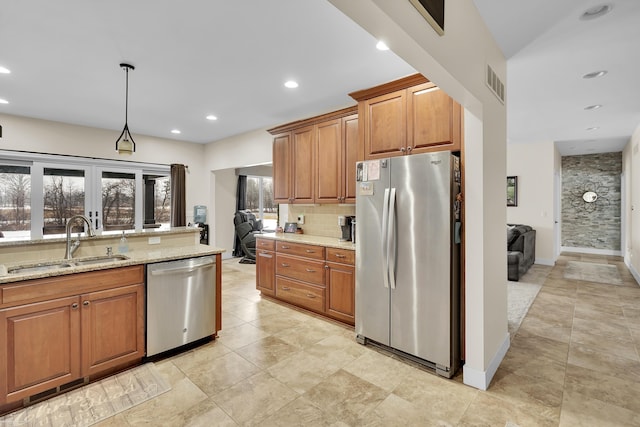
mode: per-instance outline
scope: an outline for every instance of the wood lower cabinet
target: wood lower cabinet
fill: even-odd
[[[142,265],[100,271],[24,281],[2,287],[0,316],[0,405],[21,400],[79,379],[91,377],[114,368],[134,363],[144,357],[144,269]]]
[[[276,243],[274,252],[258,249],[256,272],[256,288],[266,295],[352,325],[355,320],[355,251],[328,247],[261,238],[257,238],[257,248]],[[259,257],[260,251],[270,255],[270,257]],[[270,287],[271,283],[275,284],[275,290]]]

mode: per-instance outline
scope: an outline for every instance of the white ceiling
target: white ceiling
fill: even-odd
[[[124,125],[124,73],[118,64],[127,61],[137,68],[129,74],[129,126],[132,133],[204,143],[256,129],[270,127],[355,104],[347,93],[396,79],[415,71],[391,52],[374,49],[376,40],[325,0],[254,0],[112,1],[78,0],[5,0],[0,13],[0,65],[11,69],[12,74],[0,74],[0,96],[11,103],[0,105],[0,112],[114,130],[114,142]],[[635,76],[640,66],[640,0],[612,0],[613,11],[598,20],[578,20],[581,12],[605,0],[538,0],[531,2],[508,0],[473,0],[508,59],[507,96],[509,143],[557,141],[562,155],[621,150],[640,121],[640,80]],[[600,79],[584,80],[582,74],[602,69],[610,72]],[[284,89],[283,82],[293,77],[301,84],[297,90]],[[584,106],[602,104],[600,109],[585,112]],[[214,122],[204,119],[208,113],[220,117]],[[169,133],[174,127],[183,131],[179,136]]]

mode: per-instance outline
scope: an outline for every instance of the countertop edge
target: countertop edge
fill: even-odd
[[[319,245],[332,248],[350,250],[355,251],[356,245],[350,241],[341,241],[337,238],[333,237],[319,236],[302,234],[286,233],[263,233],[261,234],[256,234],[256,238],[260,238],[306,244]]]

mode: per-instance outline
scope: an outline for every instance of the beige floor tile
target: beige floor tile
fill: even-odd
[[[568,343],[570,341],[571,331],[571,326],[563,326],[555,324],[553,321],[547,321],[546,319],[530,316],[526,316],[521,325],[518,334],[523,333],[527,333],[551,339],[556,341]]]
[[[560,427],[566,427],[621,426],[619,427],[627,426],[631,427],[640,425],[640,414],[621,407],[592,398],[576,392],[565,392],[560,423]]]
[[[287,311],[289,312],[272,314],[273,315],[262,316],[257,319],[250,322],[250,324],[270,334],[275,334],[281,331],[289,329],[309,320],[309,316],[292,310]]]
[[[301,394],[315,386],[340,369],[339,365],[330,363],[326,360],[303,351],[300,352],[291,357],[282,360],[278,363],[266,369],[272,376],[296,391]]]
[[[428,411],[421,407],[405,400],[391,393],[369,416],[364,418],[359,424],[369,427],[394,427],[417,426],[429,427],[432,426],[451,426],[454,424],[440,420],[431,418]]]
[[[573,324],[573,330],[580,332],[605,336],[614,336],[623,339],[630,339],[631,337],[629,330],[623,318],[621,323],[613,323],[610,318],[606,318],[598,320],[588,319],[584,319],[576,317]]]
[[[610,352],[602,352],[595,348],[577,344],[571,345],[569,353],[568,363],[574,365],[593,370],[600,370],[605,369],[609,375],[621,378],[640,382],[640,363],[637,358],[633,360],[623,357],[611,354]]]
[[[279,409],[274,413],[260,420],[259,425],[265,427],[280,427],[303,426],[326,427],[333,427],[339,425],[334,415],[330,413],[325,413],[303,397],[298,398]]]
[[[415,369],[403,362],[383,354],[371,349],[367,349],[362,355],[345,366],[343,369],[348,372],[377,386],[389,392],[393,391],[399,385],[407,380],[415,371]]]
[[[247,322],[234,315],[229,311],[225,308],[222,313],[222,331],[238,326]]]
[[[264,338],[270,335],[270,334],[261,329],[257,328],[249,323],[245,323],[222,331],[219,334],[218,340],[224,345],[232,350],[240,348]]]
[[[328,363],[339,367],[343,367],[352,362],[368,351],[364,346],[359,344],[352,338],[348,338],[342,335],[332,335],[320,341],[316,345],[306,348],[306,353],[325,359]]]
[[[275,379],[265,372],[261,372],[238,383],[214,396],[213,399],[233,420],[242,425],[262,425],[261,420],[275,413],[290,402],[299,397],[297,393]]]
[[[283,330],[274,334],[274,336],[284,341],[301,349],[316,345],[319,342],[328,337],[327,331],[321,328],[315,319],[312,319],[307,322],[299,324],[289,329]]]
[[[130,426],[125,417],[124,414],[121,413],[114,416],[106,419],[93,425],[95,427],[125,427]]]
[[[386,391],[343,370],[339,370],[304,394],[305,398],[324,412],[334,414],[337,420],[348,425],[357,425],[372,413],[375,409],[388,395]]]
[[[596,334],[585,333],[580,331],[573,331],[571,345],[581,345],[602,353],[609,354],[622,357],[640,362],[634,341],[630,339],[617,339],[614,337],[604,336]]]
[[[260,371],[258,367],[237,354],[232,352],[204,363],[191,366],[187,369],[183,368],[186,375],[203,391],[209,396],[213,396],[223,390],[230,387]]]
[[[297,348],[273,336],[269,336],[244,347],[239,348],[235,352],[262,369],[266,369],[278,363],[284,359],[290,358],[301,351]]]
[[[569,343],[559,341],[549,338],[524,331],[523,332],[522,327],[517,336],[512,340],[511,345],[512,348],[516,348],[531,354],[535,354],[544,356],[562,363],[566,363],[569,349]]]
[[[191,371],[211,362],[215,359],[230,353],[232,351],[218,340],[214,340],[214,341],[190,351],[174,356],[170,361],[183,372]]]
[[[597,319],[606,322],[610,321],[620,323],[624,323],[623,314],[623,305],[606,304],[602,303],[598,304],[582,302],[582,301],[575,305],[575,316],[587,320],[595,320]]]
[[[514,425],[521,427],[557,427],[558,421],[549,419],[537,414],[526,411],[521,407],[513,403],[505,401],[499,398],[486,393],[478,393],[466,410],[462,418],[456,425],[458,427],[506,427]]]

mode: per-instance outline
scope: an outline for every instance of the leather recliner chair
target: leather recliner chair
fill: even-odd
[[[246,211],[237,211],[234,217],[234,221],[236,238],[236,242],[234,254],[238,256],[243,255],[244,257],[242,261],[248,263],[250,262],[255,263],[256,255],[256,241],[255,234],[259,234],[262,229],[262,221],[257,219],[253,213]]]

